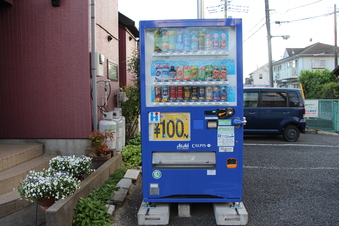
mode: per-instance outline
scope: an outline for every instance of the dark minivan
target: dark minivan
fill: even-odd
[[[306,121],[304,118],[305,110],[304,102],[300,90],[296,89],[274,88],[244,88],[244,115],[246,118],[247,122],[244,128],[244,135],[252,135],[256,134],[261,135],[282,135],[285,140],[291,142],[297,141],[301,133],[305,133]]]

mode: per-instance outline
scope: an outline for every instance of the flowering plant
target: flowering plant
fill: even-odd
[[[94,153],[98,156],[104,156],[109,154],[110,152],[110,150],[108,148],[107,141],[108,139],[113,140],[114,140],[114,132],[107,130],[104,131],[106,132],[100,132],[97,130],[96,130],[92,132],[89,137],[91,142],[91,146],[93,149]]]
[[[78,178],[87,174],[91,174],[94,170],[90,167],[92,167],[91,158],[83,155],[81,156],[70,155],[66,155],[64,156],[58,156],[53,158],[49,161],[50,169],[52,169],[56,171],[65,171],[72,175],[74,177]]]
[[[74,193],[78,189],[80,188],[80,180],[75,178],[67,172],[60,172],[49,169],[45,171],[35,172],[34,170],[30,171],[28,175],[23,179],[17,189],[21,198],[26,199],[32,202],[35,200],[41,199],[45,197],[53,197],[57,200],[62,199]]]

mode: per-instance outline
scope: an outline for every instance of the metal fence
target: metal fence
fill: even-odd
[[[334,132],[338,132],[339,130],[339,107],[338,103],[339,99],[319,99],[317,100],[305,100],[306,112],[306,124],[308,128],[312,129],[316,129]],[[310,111],[307,104],[308,101],[313,101],[314,105],[313,107],[312,105],[313,110],[311,110],[314,115],[309,117],[308,116],[307,112]]]

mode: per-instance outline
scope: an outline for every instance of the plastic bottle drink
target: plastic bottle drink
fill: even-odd
[[[191,68],[191,80],[198,80],[198,66],[196,65],[192,65]]]
[[[213,36],[213,48],[214,50],[218,50],[219,48],[219,37],[218,33],[214,33]]]
[[[205,29],[202,29],[199,34],[198,39],[198,49],[200,50],[204,50],[205,48]]]
[[[205,50],[212,50],[212,35],[210,34],[206,34],[205,39]]]
[[[169,50],[169,34],[167,30],[165,30],[163,31],[162,42],[162,52],[168,52]]]
[[[191,78],[191,67],[189,66],[184,66],[184,70],[183,79],[186,80],[190,80]]]
[[[176,69],[175,71],[174,66],[171,66],[169,73],[169,79],[172,80],[176,80]]]
[[[177,75],[176,73],[176,80],[181,81],[183,80],[184,69],[183,68],[185,67],[181,66],[177,66],[176,71]]]
[[[226,40],[226,33],[222,33],[221,35],[220,48],[220,49],[225,50],[226,50],[227,45]]]
[[[212,80],[212,76],[213,72],[212,73],[213,67],[212,65],[206,65],[205,68],[205,77],[207,81],[208,81]]]
[[[162,81],[168,81],[169,79],[169,66],[168,64],[164,64],[163,66],[162,64],[162,76],[161,74]]]
[[[228,72],[227,71],[226,66],[221,66],[220,77],[221,79],[226,80],[227,80],[227,76]]]
[[[214,66],[213,73],[213,79],[219,79],[220,77],[220,70],[219,72],[218,66]]]
[[[198,79],[201,80],[205,80],[205,67],[203,66],[201,66],[198,73]]]
[[[170,30],[169,33],[169,51],[171,52],[175,52],[176,48],[175,43],[176,35],[175,37],[176,33],[175,30]]]
[[[162,77],[162,68],[161,64],[157,64],[155,70],[155,81],[161,81]]]
[[[154,31],[154,52],[161,52],[162,44],[162,33],[161,29],[158,29]]]
[[[191,41],[191,51],[195,52],[198,51],[198,37],[196,32],[194,31],[192,32]]]
[[[177,33],[176,38],[176,51],[181,52],[182,52],[184,47],[183,40],[183,31],[182,29],[178,29],[176,33]]]
[[[184,39],[184,50],[185,52],[189,52],[191,49],[191,37],[188,29],[186,29],[183,37]]]

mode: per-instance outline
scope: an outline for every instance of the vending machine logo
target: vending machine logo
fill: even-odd
[[[189,148],[189,143],[184,143],[186,144],[179,143],[177,146],[177,150],[188,150]]]
[[[149,123],[160,123],[160,112],[150,112],[149,115]]]

